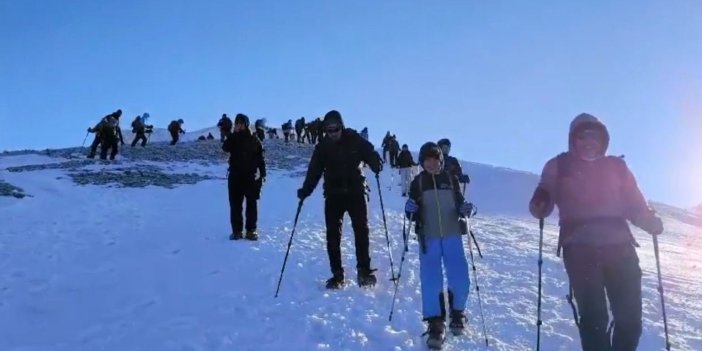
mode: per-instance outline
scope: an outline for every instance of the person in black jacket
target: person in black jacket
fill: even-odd
[[[227,136],[231,134],[232,124],[232,122],[230,118],[225,114],[224,113],[219,121],[218,120],[217,126],[220,130],[220,140],[223,142],[227,137]]]
[[[249,118],[243,114],[237,114],[234,123],[234,133],[227,137],[222,147],[223,151],[230,153],[229,164],[228,188],[230,207],[230,219],[232,230],[229,240],[238,240],[242,238],[244,226],[242,214],[244,197],[246,200],[246,239],[253,240],[258,240],[257,227],[257,201],[260,197],[260,192],[266,176],[266,166],[264,156],[264,151],[261,141],[249,130]]]
[[[90,147],[90,152],[87,158],[94,158],[97,151],[97,147],[103,143],[101,139],[99,131],[104,124],[111,118],[118,119],[122,115],[122,111],[123,110],[119,109],[114,112],[103,117],[98,124],[97,124],[92,128],[88,128],[88,133],[95,133],[95,137]],[[121,129],[118,135],[120,139],[118,140],[122,140]]]
[[[325,216],[327,249],[333,276],[326,283],[327,289],[336,289],[344,286],[344,272],[341,259],[341,237],[344,212],[348,212],[352,222],[355,238],[357,265],[357,281],[360,286],[375,285],[376,279],[370,266],[368,213],[367,204],[367,184],[363,172],[362,163],[366,163],[377,176],[382,168],[381,158],[371,143],[365,140],[353,129],[345,129],[341,114],[333,109],[325,115],[323,123],[326,136],[315,147],[303,186],[297,191],[300,202],[310,196],[322,176],[324,177]]]
[[[444,160],[444,167],[450,174],[458,177],[459,182],[464,184],[464,186],[470,182],[470,177],[466,174],[464,174],[461,166],[459,162],[455,157],[449,156],[450,151],[451,147],[451,143],[449,139],[445,138],[436,142],[442,151]]]
[[[141,140],[141,147],[145,147],[147,140],[146,134],[147,128],[141,116],[137,116],[133,122],[131,123],[132,131],[135,135],[130,147],[135,147],[137,143]]]
[[[397,158],[397,165],[401,178],[402,197],[406,197],[408,192],[410,188],[410,184],[413,178],[412,175],[413,166],[417,165],[413,159],[412,155],[409,150],[407,144],[402,145],[402,150]]]

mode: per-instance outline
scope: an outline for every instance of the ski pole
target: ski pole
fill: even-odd
[[[542,266],[543,262],[542,258],[543,244],[543,238],[544,218],[539,219],[539,227],[540,231],[539,244],[538,274],[538,292],[537,315],[537,343],[536,350],[539,351],[540,349],[540,332],[542,323],[541,316],[541,306],[542,284]]]
[[[389,258],[391,269],[392,278],[391,279],[397,286],[397,283],[394,272],[394,265],[392,256],[391,245],[387,225],[386,217],[383,200],[382,194],[382,190],[379,178],[379,174],[376,174],[376,178],[379,197],[383,219],[385,233]]]
[[[303,200],[300,200],[297,207],[294,223],[290,238],[288,244],[281,272],[276,291],[275,297],[277,298],[282,280],[283,274],[285,269],[289,254],[294,234],[301,210],[303,204]]]
[[[471,261],[474,278],[479,305],[479,311],[481,318],[485,340],[486,347],[489,347],[489,343],[488,338],[486,326],[483,312],[482,305],[480,290],[478,280],[477,273],[471,241],[468,239],[469,250]],[[471,232],[472,234],[472,230],[468,230]]]
[[[662,310],[662,314],[664,323],[664,327],[666,343],[666,350],[670,351],[671,345],[669,339],[668,327],[667,320],[664,297],[664,291],[662,281],[661,271],[660,267],[659,250],[658,239],[657,235],[652,235],[653,239],[655,259],[656,259],[657,270],[658,280],[658,291],[660,295],[661,304]]]
[[[469,232],[470,235],[472,240],[476,247],[479,256],[482,260],[483,256],[480,247],[473,232],[472,233],[472,229],[470,229]],[[473,217],[478,213],[476,205],[475,207],[474,205],[472,213],[469,216],[467,220],[469,220],[470,217]]]
[[[86,134],[82,143],[81,148],[83,148],[85,144],[85,143],[87,140],[87,138],[90,133],[89,131],[87,132],[86,133]]]
[[[408,250],[408,235],[406,229],[406,219],[404,215],[403,217],[403,235],[404,247],[404,251],[407,252]],[[411,219],[410,221],[410,226],[411,224]]]
[[[401,257],[401,261],[398,274],[396,281],[395,288],[392,301],[390,314],[389,317],[389,322],[391,322],[393,317],[394,309],[395,304],[398,291],[399,283],[404,262],[405,262],[405,255],[408,250],[407,247],[407,241],[405,241],[405,249],[402,254]],[[413,214],[410,214],[409,222],[411,227],[412,220]],[[405,233],[405,229],[404,222],[403,220],[403,233]]]

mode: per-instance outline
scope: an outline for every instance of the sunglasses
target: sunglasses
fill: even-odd
[[[578,133],[577,138],[580,140],[586,140],[591,139],[600,141],[601,135],[599,131],[595,130],[587,129],[589,130],[583,130],[582,132]]]
[[[325,132],[328,133],[333,134],[338,132],[342,129],[341,128],[337,126],[335,127],[331,127],[325,128]]]

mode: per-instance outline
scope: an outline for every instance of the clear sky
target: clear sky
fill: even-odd
[[[147,110],[157,126],[164,127],[173,119],[184,118],[186,131],[214,125],[221,114],[242,112],[278,125],[289,119],[320,116],[330,109],[338,109],[352,128],[368,127],[376,147],[388,129],[415,150],[425,141],[448,137],[453,141],[452,153],[462,159],[540,173],[544,161],[566,148],[568,122],[579,112],[590,112],[606,122],[612,137],[610,153],[624,155],[648,198],[687,207],[702,200],[702,1],[666,1],[511,1],[489,0],[433,1],[286,1],[74,0],[70,1],[0,0],[0,150],[73,146],[81,144],[86,128],[117,108],[124,110],[126,123]]]

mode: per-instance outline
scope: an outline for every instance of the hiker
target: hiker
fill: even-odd
[[[244,238],[243,230],[246,229],[245,238],[249,240],[258,240],[257,225],[258,212],[257,203],[260,197],[261,189],[266,177],[266,167],[263,147],[259,139],[250,132],[248,115],[237,114],[234,121],[234,132],[225,141],[222,147],[223,151],[230,153],[229,164],[228,187],[230,210],[230,222],[232,230],[229,240],[238,240]],[[244,198],[246,202],[246,219],[245,226],[242,215]]]
[[[170,143],[170,145],[174,145],[178,142],[180,134],[184,134],[185,132],[186,131],[181,128],[184,123],[183,119],[178,119],[177,121],[175,120],[170,123],[168,127],[168,130],[170,134],[172,139]]]
[[[369,248],[369,232],[367,198],[368,187],[361,166],[362,162],[367,163],[376,176],[382,169],[380,157],[371,143],[365,140],[353,129],[345,128],[341,115],[337,110],[331,110],[325,116],[323,122],[326,135],[315,147],[308,168],[304,183],[297,193],[301,202],[312,194],[321,177],[324,176],[325,215],[327,250],[332,276],[326,283],[327,289],[338,289],[345,285],[341,256],[341,238],[344,212],[348,212],[351,220],[355,238],[357,269],[357,283],[361,286],[375,285],[376,278],[371,267]]]
[[[605,124],[592,115],[584,113],[575,117],[569,127],[568,150],[549,160],[544,166],[539,183],[529,204],[529,209],[534,218],[543,219],[551,214],[556,205],[559,210],[559,224],[560,228],[558,254],[562,247],[564,264],[580,315],[578,322],[582,349],[586,351],[633,351],[637,349],[642,330],[641,270],[635,249],[636,243],[629,228],[628,221],[652,235],[660,235],[663,231],[663,223],[649,207],[637,184],[635,178],[622,158],[606,155],[610,140],[610,136]],[[608,332],[608,300],[613,319],[613,327],[611,337]]]
[[[98,145],[102,144],[101,143],[100,133],[98,133],[104,123],[107,123],[109,118],[118,118],[122,113],[121,109],[119,109],[114,112],[105,116],[92,128],[88,128],[88,133],[95,133],[95,137],[92,143],[91,143],[89,155],[86,157],[90,158],[94,158],[96,154]]]
[[[447,297],[450,319],[449,328],[454,335],[460,335],[464,332],[466,316],[464,312],[470,288],[468,265],[464,249],[462,231],[459,221],[460,217],[469,217],[473,210],[473,205],[465,201],[460,191],[458,179],[443,169],[443,155],[437,144],[429,142],[420,147],[419,162],[423,169],[411,182],[409,196],[405,206],[406,215],[412,222],[416,223],[415,228],[420,244],[420,274],[423,320],[427,322],[428,330],[427,346],[431,349],[440,349],[445,337],[445,325],[446,313],[445,297]],[[442,262],[445,269],[448,283],[447,296],[444,293],[444,277]]]
[[[406,197],[409,190],[412,179],[412,168],[418,165],[413,159],[412,155],[408,148],[408,144],[402,144],[402,150],[397,159],[397,166],[398,166],[401,179],[401,186],[402,196]]]
[[[217,125],[220,131],[220,139],[222,142],[231,134],[232,126],[232,122],[230,118],[224,113],[218,122]]]
[[[451,142],[447,137],[436,142],[441,149],[444,157],[445,168],[449,173],[458,177],[459,182],[465,186],[470,183],[470,177],[464,173],[459,161],[454,157],[449,155],[451,147]]]
[[[130,147],[135,147],[137,143],[141,140],[141,146],[144,148],[147,142],[146,131],[146,126],[142,119],[143,118],[139,115],[131,122],[132,131],[135,135]]]

